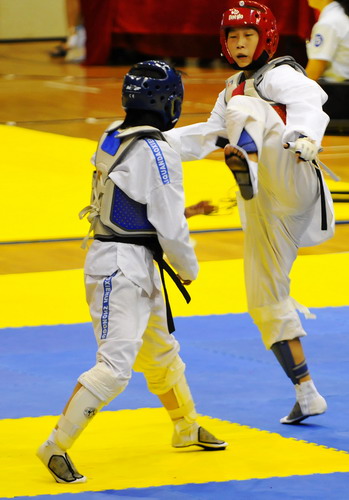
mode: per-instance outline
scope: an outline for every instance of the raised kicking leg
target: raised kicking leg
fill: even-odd
[[[258,163],[257,149],[255,144],[251,137],[244,130],[236,146],[229,144],[224,147],[225,162],[233,174],[241,192],[241,196],[246,200],[252,199],[258,192]],[[248,138],[248,142],[246,142],[246,138]]]

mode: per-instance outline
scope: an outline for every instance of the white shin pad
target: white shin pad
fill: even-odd
[[[190,389],[188,385],[184,373],[174,386],[173,385],[173,390],[176,397],[179,408],[172,410],[167,410],[172,420],[177,420],[183,418],[189,423],[193,423],[197,418],[197,414],[195,410],[195,405],[191,393]]]
[[[92,393],[82,386],[72,398],[64,415],[61,415],[57,425],[58,427],[54,438],[56,443],[62,450],[66,450],[72,446],[72,445],[94,416],[104,405],[104,403],[94,396]]]

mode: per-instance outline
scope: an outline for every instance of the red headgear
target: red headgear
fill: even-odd
[[[235,63],[228,50],[227,43],[227,31],[231,28],[239,28],[251,26],[257,30],[259,34],[259,41],[253,57],[253,61],[257,61],[265,52],[265,57],[263,63],[267,62],[274,54],[278,45],[279,37],[275,18],[270,9],[266,6],[258,2],[251,0],[241,1],[233,1],[230,9],[224,12],[221,24],[220,38],[222,51],[229,63],[234,65]]]

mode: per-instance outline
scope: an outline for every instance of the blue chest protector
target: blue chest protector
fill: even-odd
[[[155,230],[154,226],[148,221],[147,214],[146,205],[138,202],[132,199],[123,192],[119,187],[115,185],[113,195],[110,211],[110,221],[115,225],[126,231],[132,232],[135,231],[154,232]],[[106,153],[112,156],[115,156],[121,145],[121,141],[118,137],[118,130],[109,132],[101,146],[101,149]]]

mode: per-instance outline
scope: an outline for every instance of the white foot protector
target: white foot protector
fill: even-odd
[[[59,447],[53,442],[48,440],[42,444],[37,451],[37,455],[38,457],[46,467],[58,483],[70,484],[75,483],[82,483],[86,482],[87,478],[79,473],[76,469],[68,454]]]
[[[295,386],[297,400],[289,415],[280,419],[280,422],[284,424],[296,424],[311,416],[315,416],[323,414],[327,408],[326,400],[317,391],[312,380],[310,380]]]
[[[205,429],[199,426],[196,422],[189,424],[184,419],[180,419],[175,424],[174,433],[172,439],[172,447],[181,448],[191,446],[198,446],[206,450],[222,450],[229,446],[227,442],[218,439]]]

